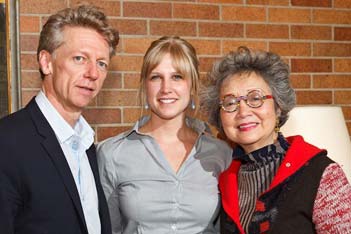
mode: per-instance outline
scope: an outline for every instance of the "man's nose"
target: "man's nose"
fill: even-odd
[[[98,79],[99,75],[98,66],[97,68],[97,63],[92,61],[89,61],[87,64],[87,69],[86,74],[90,79],[94,80]]]

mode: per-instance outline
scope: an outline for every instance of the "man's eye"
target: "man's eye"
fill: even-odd
[[[86,60],[86,58],[82,56],[74,56],[73,59],[75,62],[81,64],[85,62]]]
[[[102,61],[98,61],[97,64],[98,65],[100,69],[105,70],[107,70],[108,64]]]

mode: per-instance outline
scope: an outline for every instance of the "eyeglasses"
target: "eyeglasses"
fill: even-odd
[[[257,108],[261,107],[266,99],[273,99],[273,95],[263,95],[261,90],[252,90],[248,92],[246,96],[241,96],[237,97],[233,94],[231,94],[225,95],[219,104],[222,109],[227,112],[232,112],[236,111],[239,105],[241,100],[244,100],[247,105],[252,108]]]

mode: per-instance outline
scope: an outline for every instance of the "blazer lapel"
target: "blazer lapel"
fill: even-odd
[[[93,143],[88,150],[86,152],[90,165],[91,168],[93,173],[94,177],[96,183],[100,183],[99,182],[98,178],[99,179],[97,163],[96,154],[95,146]]]
[[[39,134],[43,136],[42,146],[44,147],[48,155],[51,159],[55,166],[71,198],[77,212],[80,218],[81,226],[85,229],[87,234],[87,228],[81,204],[80,199],[73,176],[70,169],[64,154],[54,132],[49,124],[40,110],[33,97],[33,99],[30,102],[26,107],[29,111],[32,117],[32,119],[37,128]]]
[[[111,233],[111,226],[110,219],[107,202],[102,188],[98,171],[96,151],[95,145],[93,143],[92,146],[86,151],[90,165],[91,168],[93,173],[97,191],[98,196],[99,210],[100,219],[101,225],[101,233],[104,234]]]

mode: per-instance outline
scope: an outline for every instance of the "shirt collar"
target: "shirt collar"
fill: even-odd
[[[212,135],[212,133],[210,127],[204,122],[198,119],[189,117],[187,116],[185,120],[186,121],[186,125],[191,128],[199,134],[208,134]],[[130,131],[128,131],[126,135],[128,135],[133,132],[135,132],[139,134],[144,135],[143,133],[140,133],[139,129],[144,125],[150,120],[150,116],[143,116],[138,120]]]
[[[55,133],[60,143],[60,144],[65,142],[75,135],[80,137],[81,142],[86,149],[90,147],[90,146],[94,141],[94,132],[84,118],[80,116],[73,129],[64,119],[50,102],[41,90],[36,97],[35,100],[46,119]]]

